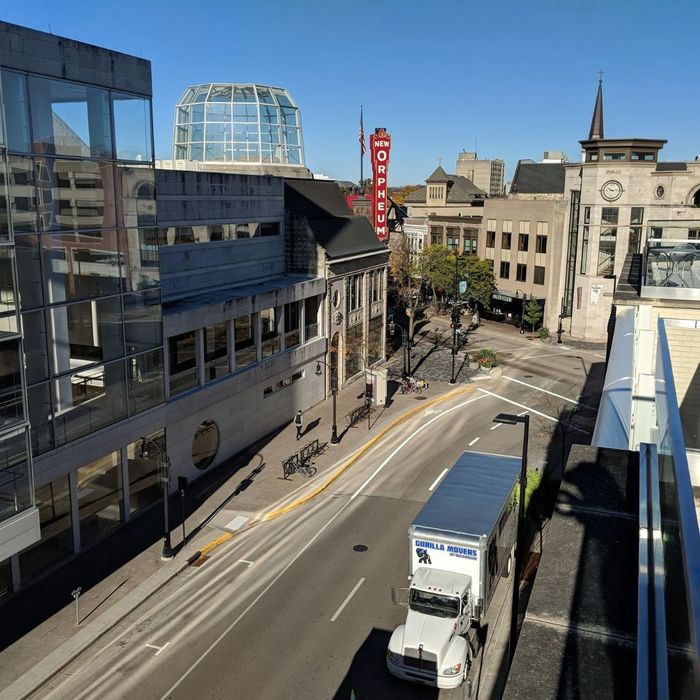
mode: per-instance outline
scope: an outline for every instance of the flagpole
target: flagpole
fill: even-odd
[[[360,190],[362,195],[364,195],[363,170],[364,152],[365,152],[364,139],[363,114],[363,107],[361,104],[360,131],[361,136],[360,139]]]

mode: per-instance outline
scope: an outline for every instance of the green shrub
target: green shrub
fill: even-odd
[[[539,330],[539,337],[543,340],[549,339],[551,336],[550,330],[545,326],[542,326]]]
[[[498,366],[499,360],[497,353],[487,347],[479,351],[473,356],[473,360],[483,367],[488,368]]]

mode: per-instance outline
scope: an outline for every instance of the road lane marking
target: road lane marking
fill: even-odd
[[[238,561],[239,563],[243,563],[248,565],[248,567],[252,566],[255,562],[250,561],[243,559],[239,559]]]
[[[428,421],[417,429],[395,448],[391,453],[377,468],[349,499],[353,501],[364,489],[394,457],[401,449],[417,435],[427,428],[435,421],[445,416],[450,412],[480,399],[491,393],[484,390],[478,389],[483,392],[482,396],[478,396],[461,403],[446,410]]]
[[[330,621],[334,622],[342,612],[353,596],[364,582],[366,580],[363,576],[353,588],[346,598],[337,610],[333,616]]]
[[[528,407],[523,404],[514,401],[498,394],[479,388],[476,389],[486,395],[489,395],[511,404],[519,407],[525,409],[524,413],[531,412],[553,422],[558,422],[558,419],[536,410]]]
[[[545,389],[529,383],[507,376],[503,375],[502,378],[508,381],[517,383],[522,385],[553,396],[578,406],[578,402],[570,398]]]
[[[251,519],[245,516],[237,515],[239,516],[234,517],[230,522],[224,525],[224,529],[231,531],[235,531],[239,530]]]
[[[157,650],[154,656],[158,656],[169,644],[171,642],[167,642],[162,646],[158,646],[153,644],[147,643],[144,646]]]
[[[468,446],[472,446],[473,445],[477,442],[478,442],[480,438],[478,437],[477,437],[472,440],[472,441],[468,443]]]
[[[449,470],[448,468],[445,468],[439,475],[431,485],[429,488],[429,491],[433,491],[433,490]]]
[[[490,430],[494,430],[498,428],[503,424],[500,423],[495,423],[490,429]]]

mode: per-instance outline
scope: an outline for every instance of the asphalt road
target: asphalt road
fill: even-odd
[[[531,465],[546,460],[549,435],[561,411],[571,407],[590,372],[591,363],[602,361],[593,353],[561,350],[540,344],[535,346],[499,340],[505,363],[503,379],[474,382],[469,393],[419,413],[395,429],[314,501],[274,521],[262,523],[220,548],[201,567],[189,569],[67,669],[37,696],[56,698],[251,698],[259,700],[293,697],[318,698],[374,698],[436,698],[437,691],[393,679],[385,669],[385,651],[392,629],[405,619],[404,609],[391,604],[390,588],[405,585],[408,568],[407,526],[429,496],[430,490],[464,449],[519,456],[523,429],[492,423],[498,412],[531,413]],[[493,664],[486,658],[491,673],[477,675],[480,681],[494,680]],[[585,430],[583,421],[575,429]]]

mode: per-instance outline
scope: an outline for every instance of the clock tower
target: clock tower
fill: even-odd
[[[636,138],[606,138],[603,117],[603,89],[601,76],[599,82],[588,138],[581,141],[583,162],[566,167],[566,190],[571,199],[566,231],[567,238],[564,277],[563,311],[571,320],[570,330],[574,337],[600,341],[606,337],[613,292],[627,253],[640,253],[644,244],[643,235],[653,201],[651,174],[657,169],[658,155],[667,140]]]

